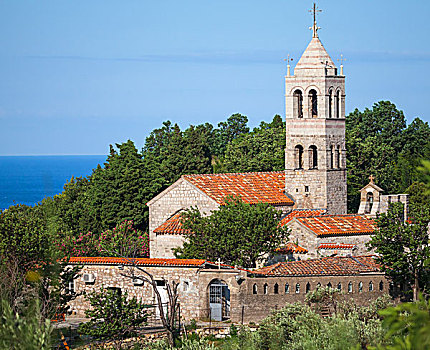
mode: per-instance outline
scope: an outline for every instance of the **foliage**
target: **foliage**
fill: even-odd
[[[186,237],[183,247],[174,250],[177,257],[184,258],[202,258],[215,261],[219,258],[226,263],[248,267],[255,267],[257,262],[266,254],[271,252],[287,240],[289,230],[285,227],[278,227],[281,213],[267,204],[259,203],[254,205],[246,204],[238,198],[227,198],[224,205],[213,211],[210,216],[205,216],[197,209],[193,208],[183,213],[183,227],[194,232]]]
[[[348,176],[348,209],[352,212],[357,212],[359,201],[359,191],[368,181],[368,176],[372,174],[376,177],[378,185],[388,193],[403,193],[415,181],[420,181],[421,176],[417,169],[421,159],[430,159],[430,128],[428,124],[417,118],[408,126],[402,111],[398,110],[395,105],[388,101],[381,101],[374,104],[371,110],[367,108],[362,112],[357,109],[348,115],[346,119],[346,148],[348,152],[347,160]]]
[[[91,309],[85,311],[86,316],[91,320],[88,322],[84,323],[79,326],[78,331],[83,334],[91,335],[97,339],[110,340],[121,339],[135,334],[137,328],[145,324],[147,320],[148,314],[145,309],[145,305],[138,301],[135,297],[129,299],[127,292],[122,293],[115,289],[107,289],[101,288],[99,292],[95,291],[85,297],[90,301]]]
[[[429,291],[430,269],[425,263],[430,254],[430,247],[428,234],[428,230],[430,219],[430,206],[412,206],[408,221],[404,222],[404,209],[402,203],[393,203],[388,212],[380,215],[377,220],[377,229],[369,242],[369,246],[374,249],[379,255],[376,260],[382,264],[382,270],[397,284],[406,284],[414,286],[415,291],[414,298],[416,298],[419,290]]]
[[[406,303],[400,304],[395,307],[391,307],[380,311],[380,313],[384,318],[383,325],[388,330],[385,336],[386,339],[390,339],[393,344],[386,347],[379,345],[377,349],[389,349],[393,350],[410,349],[430,349],[430,300],[426,301],[421,295],[418,301],[413,303]]]
[[[21,350],[21,349],[36,350],[47,350],[51,349],[51,338],[52,328],[49,319],[43,319],[40,313],[38,301],[34,301],[31,305],[29,305],[24,315],[18,313],[13,311],[9,303],[5,300],[1,300],[0,309],[0,349]]]
[[[69,235],[57,243],[58,248],[72,256],[112,256],[114,253],[120,256],[127,257],[149,257],[149,239],[148,234],[134,228],[133,221],[129,220],[125,220],[111,230],[107,230],[99,234],[95,234],[91,232],[86,233],[77,237]]]
[[[415,181],[406,189],[406,193],[410,194],[409,195],[409,203],[412,205],[418,206],[423,205],[429,205],[430,201],[430,186],[422,182]]]

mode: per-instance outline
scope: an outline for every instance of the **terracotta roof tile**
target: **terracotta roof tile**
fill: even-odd
[[[367,256],[345,257],[329,257],[314,259],[289,262],[281,262],[274,265],[265,267],[254,271],[254,273],[270,276],[291,276],[344,275],[356,275],[361,273],[380,272],[380,265],[376,263],[373,255],[369,255]]]
[[[324,209],[295,209],[282,218],[280,222],[280,226],[284,226],[294,218],[297,217],[310,217],[317,216],[325,214],[326,210]]]
[[[226,197],[230,195],[240,197],[245,203],[254,204],[260,202],[276,205],[293,205],[293,201],[284,194],[285,184],[285,175],[283,171],[278,172],[265,172],[243,173],[210,174],[188,175],[183,175],[182,177],[212,198],[219,204],[223,204]]]
[[[203,259],[173,259],[151,258],[130,258],[130,259],[115,257],[71,257],[69,262],[73,264],[108,264],[106,265],[114,264],[118,264],[129,265],[133,263],[137,265],[146,266],[177,266],[200,267],[206,264],[214,264],[207,261]]]
[[[305,226],[319,236],[330,235],[340,235],[361,234],[372,233],[376,227],[374,220],[366,218],[365,216],[359,215],[332,215],[330,216],[304,217],[297,217],[296,219]]]
[[[295,253],[304,254],[308,253],[308,250],[300,246],[290,242],[286,244],[286,245],[276,249],[276,252],[282,254],[282,253],[286,254],[291,253]]]
[[[327,243],[323,243],[319,245],[317,249],[351,249],[355,247],[355,245],[353,244],[337,244]]]
[[[177,212],[167,220],[161,225],[154,230],[155,233],[162,234],[187,234],[191,233],[191,230],[182,228],[181,216],[181,212]]]

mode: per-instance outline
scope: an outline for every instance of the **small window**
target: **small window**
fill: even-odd
[[[308,193],[309,191],[309,186],[305,186],[305,192]]]
[[[349,282],[348,287],[348,293],[352,293],[353,291],[353,287],[352,282]]]
[[[289,294],[290,290],[289,285],[287,282],[285,285],[285,294]]]
[[[309,293],[310,291],[310,286],[311,288],[310,283],[307,283],[306,286],[306,293]]]
[[[318,153],[317,148],[315,145],[311,145],[309,148],[308,153],[309,151],[309,169],[314,169],[318,168]]]
[[[184,281],[183,287],[183,291],[185,292],[188,291],[189,287],[189,283],[188,281]]]
[[[383,291],[384,287],[384,285],[383,281],[380,281],[379,286],[379,291]]]
[[[300,145],[296,145],[294,150],[294,154],[295,164],[296,169],[303,169],[303,158],[304,150],[302,146]]]
[[[327,285],[328,288],[332,288],[332,285],[330,281]]]
[[[369,292],[372,292],[374,290],[374,286],[372,280],[369,284]]]
[[[67,294],[74,294],[75,292],[75,287],[74,280],[73,280],[68,283]]]
[[[279,294],[279,285],[276,283],[275,282],[274,289],[274,294]]]
[[[359,282],[359,292],[361,293],[363,289],[363,283],[361,282]]]
[[[340,292],[342,290],[342,286],[340,281],[337,286],[337,288]]]
[[[297,282],[295,291],[297,294],[300,293],[300,284],[298,283]]]
[[[254,284],[253,287],[253,294],[257,294],[257,284]]]
[[[266,284],[268,283],[264,284],[264,286],[263,290],[264,294],[268,294],[268,284]]]

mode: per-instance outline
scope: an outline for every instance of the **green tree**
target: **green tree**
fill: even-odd
[[[415,181],[417,182],[414,182],[408,187],[406,191],[409,195],[409,203],[416,206],[419,205],[429,205],[430,203],[430,189],[429,185],[425,184],[426,183]]]
[[[186,237],[183,247],[175,250],[176,256],[182,258],[202,258],[215,261],[219,258],[226,263],[235,264],[246,267],[255,267],[257,262],[266,254],[271,253],[288,239],[288,228],[279,226],[281,212],[264,203],[260,203],[253,205],[247,204],[236,198],[227,198],[224,205],[212,212],[210,216],[205,216],[197,209],[193,208],[183,213],[183,227],[194,232]]]
[[[128,140],[127,142],[120,144],[116,144],[118,151],[110,145],[110,153],[103,167],[98,167],[93,173],[91,177],[91,185],[88,190],[88,196],[90,203],[88,209],[92,217],[96,218],[98,226],[93,230],[101,233],[101,230],[107,228],[111,229],[123,220],[133,220],[136,227],[140,229],[146,229],[146,224],[143,213],[147,210],[144,195],[144,169],[142,157],[137,150],[132,141]]]
[[[381,263],[382,270],[397,284],[408,284],[412,286],[414,290],[413,297],[416,301],[420,290],[428,292],[430,285],[430,266],[426,265],[426,261],[430,254],[430,248],[428,232],[430,219],[430,206],[413,206],[408,220],[404,222],[404,209],[402,203],[393,203],[387,213],[381,214],[377,219],[377,228],[368,245],[372,248],[379,254],[377,261]]]
[[[244,133],[230,142],[227,146],[223,163],[223,170],[229,172],[279,171],[284,169],[285,147],[285,124],[279,115],[275,115],[271,123],[262,122],[259,128],[255,128],[252,133]]]
[[[102,287],[99,291],[95,291],[85,297],[90,301],[91,308],[85,311],[86,316],[91,320],[80,325],[77,330],[83,334],[91,335],[97,339],[108,340],[119,340],[129,336],[135,335],[137,328],[146,324],[148,315],[144,304],[138,301],[135,297],[129,298],[127,292],[122,292],[116,289],[105,289]]]
[[[218,157],[222,157],[226,150],[227,145],[235,139],[239,137],[240,135],[249,133],[249,127],[247,126],[248,118],[240,113],[232,114],[225,122],[220,122],[214,132],[215,133],[214,138],[213,154]]]

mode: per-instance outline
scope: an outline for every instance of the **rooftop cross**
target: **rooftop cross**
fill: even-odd
[[[372,183],[373,185],[375,177],[372,175],[369,176],[370,183]]]
[[[313,26],[308,28],[312,30],[313,30],[313,37],[318,37],[317,31],[322,28],[317,26],[316,20],[316,16],[318,12],[322,12],[322,10],[318,9],[316,5],[316,3],[314,3],[313,6],[313,8],[308,12],[313,13]]]
[[[290,54],[288,54],[286,59],[283,60],[287,62],[287,76],[290,76],[290,61],[293,61],[293,58],[290,58]]]

